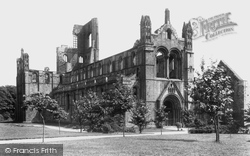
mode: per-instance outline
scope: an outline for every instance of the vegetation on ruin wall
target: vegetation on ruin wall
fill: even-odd
[[[14,86],[9,85],[5,86],[0,86],[0,121],[9,120],[13,120],[14,118],[14,113],[16,101],[16,87]]]
[[[224,119],[228,124],[231,122],[232,118],[232,104],[233,100],[231,94],[232,96],[233,91],[231,85],[231,77],[226,74],[226,70],[222,67],[220,67],[216,66],[216,62],[211,61],[211,65],[206,67],[205,66],[204,59],[201,64],[201,73],[197,72],[198,77],[196,77],[194,82],[189,86],[189,92],[194,104],[195,104],[196,108],[197,111],[201,114],[206,114],[210,116],[214,125],[214,127],[216,134],[216,141],[219,142],[219,119]]]

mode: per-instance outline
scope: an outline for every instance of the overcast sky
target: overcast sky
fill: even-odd
[[[140,37],[140,20],[142,15],[149,15],[152,23],[152,33],[164,24],[164,12],[167,7],[170,11],[170,22],[175,29],[179,37],[181,37],[183,22],[187,22],[193,18],[202,17],[206,19],[224,13],[231,12],[230,20],[238,24],[235,28],[235,33],[219,37],[213,41],[204,42],[204,38],[193,41],[193,50],[195,54],[195,68],[199,69],[200,60],[202,56],[206,59],[211,58],[220,60],[223,59],[231,68],[237,72],[239,76],[250,83],[249,56],[250,52],[248,48],[249,42],[249,20],[250,10],[248,6],[247,0],[236,1],[212,0],[207,1],[193,0],[133,0],[104,0],[47,0],[0,0],[0,18],[1,22],[0,29],[1,58],[0,65],[0,85],[16,85],[16,60],[21,54],[21,48],[30,55],[30,68],[41,70],[48,66],[52,71],[56,71],[56,47],[63,45],[73,46],[73,39],[72,32],[74,24],[78,24],[83,25],[95,17],[98,18],[99,30],[99,58],[102,59],[107,57],[129,49],[133,46],[134,42]]]

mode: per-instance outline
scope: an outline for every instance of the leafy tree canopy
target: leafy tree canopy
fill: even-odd
[[[216,62],[211,62],[211,65],[206,68],[205,69],[205,65],[204,60],[201,65],[201,73],[197,73],[198,76],[194,81],[189,87],[189,91],[190,95],[193,100],[193,102],[199,106],[200,110],[212,116],[217,115],[218,111],[232,111],[232,109],[231,105],[233,101],[232,96],[231,96],[233,92],[231,85],[231,80],[230,76],[227,75],[226,70],[222,67],[220,67],[216,66]]]
[[[1,86],[0,89],[0,114],[3,114],[4,118],[6,119],[10,117],[14,118],[14,113],[15,105],[17,100],[16,99],[16,87],[14,86],[8,85],[6,86]]]
[[[230,76],[228,76],[226,71],[224,67],[222,66],[218,66],[217,67],[216,62],[211,61],[211,65],[206,67],[205,68],[205,64],[204,60],[202,60],[201,67],[201,73],[197,72],[197,79],[196,77],[194,81],[189,87],[189,91],[190,95],[193,100],[193,102],[198,109],[200,113],[205,113],[211,116],[213,120],[215,128],[216,134],[216,141],[219,141],[219,116],[223,115],[226,116],[231,115],[232,109],[232,104],[233,100],[231,94],[232,96],[233,91],[231,85],[231,80]]]

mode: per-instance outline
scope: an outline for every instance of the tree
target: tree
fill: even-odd
[[[5,86],[1,86],[0,89],[0,114],[2,114],[5,120],[8,119],[12,118],[13,120],[14,116],[14,113],[16,101],[16,87],[14,86],[9,85]]]
[[[27,109],[33,110],[35,109],[39,114],[42,119],[43,125],[43,138],[42,142],[44,142],[45,134],[44,132],[45,128],[45,121],[43,113],[47,112],[45,111],[52,113],[55,119],[56,118],[60,119],[62,118],[66,118],[67,113],[61,108],[55,99],[50,98],[50,96],[42,94],[43,93],[36,93],[34,94],[28,95],[24,101],[24,108]]]
[[[123,84],[122,77],[118,75],[116,83],[113,84],[113,88],[112,88],[103,95],[104,102],[107,106],[109,111],[110,116],[113,117],[118,116],[116,115],[122,116],[123,120],[123,136],[125,136],[125,132],[124,134],[126,123],[126,118],[125,120],[126,112],[127,112],[131,110],[135,101],[135,97],[136,98],[133,94],[132,89],[128,86]]]
[[[162,105],[159,109],[155,109],[155,123],[157,127],[161,128],[161,136],[162,134],[163,123],[168,119],[167,116],[168,118],[168,113],[165,111],[166,107],[167,106]]]
[[[131,120],[130,122],[138,126],[139,130],[139,133],[141,133],[150,121],[148,118],[149,116],[149,109],[145,102],[144,102],[141,100],[137,100],[134,107],[131,110]]]
[[[183,122],[186,127],[190,127],[190,125],[194,123],[195,119],[195,116],[193,111],[192,110],[188,110],[185,108],[181,111],[182,113]]]
[[[227,76],[226,70],[222,67],[216,66],[216,62],[211,62],[211,65],[206,68],[205,69],[205,65],[204,61],[202,61],[201,68],[201,73],[197,72],[198,77],[197,77],[193,83],[189,88],[191,98],[193,99],[193,103],[199,108],[202,113],[205,113],[212,117],[213,122],[214,124],[216,135],[216,142],[219,142],[219,117],[223,114],[225,115],[228,111],[232,111],[232,107],[231,105],[233,101],[231,95],[233,91],[231,85],[231,80],[230,76]]]
[[[89,127],[88,131],[93,131],[95,128],[100,127],[101,119],[104,115],[104,111],[105,112],[101,105],[101,99],[96,93],[91,90],[90,90],[82,97],[81,97],[79,101],[75,101],[74,104],[74,108],[72,116],[79,125],[80,127],[80,132],[82,132],[82,128],[83,124],[88,125]]]
[[[54,109],[53,111],[52,109],[53,118],[58,121],[59,129],[59,135],[60,133],[60,124],[61,120],[66,120],[68,116],[69,112],[68,114],[62,107],[55,106]]]
[[[79,123],[80,127],[84,124],[89,126],[88,131],[94,131],[111,132],[116,131],[112,128],[119,128],[122,122],[123,124],[123,136],[125,136],[124,132],[125,126],[125,113],[133,107],[133,103],[135,98],[132,93],[132,90],[127,86],[122,83],[121,77],[117,77],[117,80],[110,89],[106,91],[101,94],[98,94],[90,90],[79,100],[74,103],[74,107],[73,118]]]

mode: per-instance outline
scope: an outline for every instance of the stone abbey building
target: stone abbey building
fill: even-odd
[[[22,49],[21,57],[17,59],[17,80],[18,100],[16,117],[20,121],[34,121],[32,113],[22,111],[21,108],[24,95],[40,92],[48,94],[52,92],[54,97],[65,110],[71,113],[74,100],[78,100],[89,88],[99,93],[104,91],[112,86],[116,79],[117,74],[121,74],[133,88],[134,92],[139,99],[145,100],[152,112],[154,112],[154,108],[158,107],[161,105],[166,105],[169,115],[168,125],[172,125],[181,120],[181,108],[188,108],[188,96],[184,88],[188,82],[193,80],[194,70],[194,54],[192,50],[192,29],[190,23],[184,24],[183,26],[181,38],[178,38],[177,34],[170,21],[170,13],[167,8],[165,11],[165,21],[161,27],[153,32],[151,29],[151,21],[149,16],[142,16],[140,23],[140,39],[137,40],[132,48],[107,58],[99,60],[99,42],[98,23],[96,18],[94,18],[84,25],[74,25],[73,31],[74,39],[73,48],[62,46],[57,48],[57,72],[52,72],[47,68],[43,71],[29,69],[29,57]],[[151,117],[154,118],[154,113],[151,112]]]

